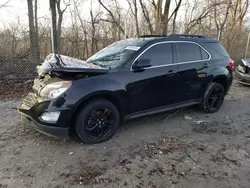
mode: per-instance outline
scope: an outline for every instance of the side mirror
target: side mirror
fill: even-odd
[[[133,67],[133,69],[139,70],[145,68],[153,66],[151,65],[151,61],[148,59],[140,59],[136,61]]]

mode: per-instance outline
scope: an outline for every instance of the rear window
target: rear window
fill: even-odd
[[[199,45],[192,43],[184,43],[180,42],[182,43],[176,43],[177,50],[178,56],[178,63],[182,62],[197,61],[209,59],[209,57],[208,53],[203,50]]]
[[[215,42],[211,43],[206,43],[206,46],[209,47],[209,51],[211,51],[211,53],[212,53],[214,57],[221,57],[221,56],[225,57],[229,57],[229,55],[223,46],[218,42]]]

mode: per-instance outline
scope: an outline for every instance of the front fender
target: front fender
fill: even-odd
[[[130,105],[129,95],[124,87],[124,84],[123,84],[118,81],[107,78],[102,78],[104,79],[93,79],[79,80],[75,82],[76,86],[70,91],[71,95],[75,97],[75,103],[72,115],[73,114],[78,110],[80,106],[93,98],[98,98],[98,97],[107,99],[114,103],[115,103],[116,107],[118,104],[118,107],[121,113],[125,115],[129,113]]]

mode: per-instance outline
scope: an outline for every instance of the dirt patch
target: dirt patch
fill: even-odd
[[[31,91],[33,83],[33,80],[0,80],[0,100],[6,100],[19,99],[23,97],[30,91]]]
[[[80,163],[81,168],[78,172],[74,173],[66,173],[68,174],[62,173],[60,176],[60,178],[64,179],[66,184],[75,185],[79,185],[77,184],[84,185],[88,185],[102,182],[103,181],[105,180],[101,179],[96,178],[100,176],[106,171],[106,168],[98,165],[94,165],[84,164]],[[109,183],[109,182],[110,181],[106,182]]]
[[[88,145],[72,139],[58,139],[46,136],[20,123],[19,118],[15,109],[21,102],[17,100],[5,100],[0,103],[0,188],[30,188],[37,187],[59,188],[78,187],[95,188],[112,187],[161,188],[172,187],[179,188],[186,187],[190,188],[211,187],[221,187],[225,188],[234,187],[250,187],[250,128],[249,124],[250,88],[241,86],[235,82],[221,109],[215,114],[206,114],[194,108],[190,108],[175,112],[170,112],[131,121],[120,127],[116,135],[107,142],[95,145]]]

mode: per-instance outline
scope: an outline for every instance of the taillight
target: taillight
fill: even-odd
[[[229,65],[230,69],[233,70],[234,70],[234,61],[232,60],[230,60]]]

